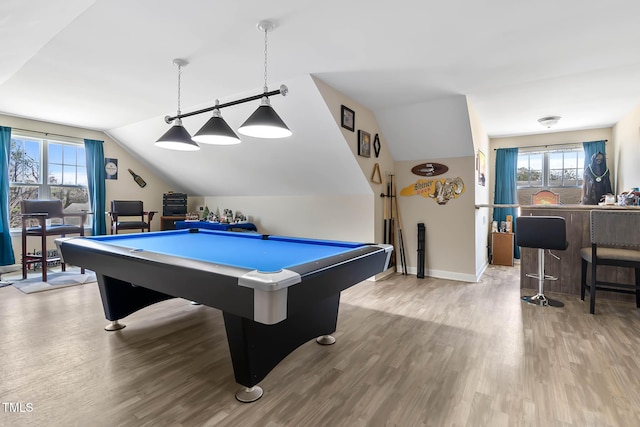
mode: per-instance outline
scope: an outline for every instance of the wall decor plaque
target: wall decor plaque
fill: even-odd
[[[440,175],[446,173],[448,170],[448,166],[438,163],[428,162],[430,163],[422,163],[415,166],[411,169],[412,173],[416,175],[422,176],[426,176],[430,177]]]

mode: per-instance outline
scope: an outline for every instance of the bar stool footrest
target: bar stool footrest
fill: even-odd
[[[564,307],[564,303],[560,301],[547,298],[544,294],[539,294],[532,296],[521,296],[521,300],[528,303],[537,305],[541,306]]]
[[[558,280],[558,277],[544,274],[544,280],[549,280],[554,281]],[[531,278],[539,279],[539,275],[535,273],[528,273],[524,276]]]

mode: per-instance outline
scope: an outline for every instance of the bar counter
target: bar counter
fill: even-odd
[[[566,219],[568,247],[565,251],[551,251],[560,258],[560,261],[545,253],[545,274],[558,277],[558,281],[545,281],[544,292],[554,292],[577,296],[579,299],[581,284],[581,259],[580,250],[584,247],[590,247],[590,210],[640,210],[640,206],[597,205],[529,205],[520,207],[520,216],[532,215],[537,216],[560,216]],[[521,288],[537,290],[537,279],[526,277],[526,273],[537,273],[537,249],[527,248],[521,248]],[[634,269],[608,266],[598,266],[598,280],[634,283]],[[625,301],[635,301],[635,296],[604,291],[598,291],[597,297]],[[590,270],[586,279],[590,280]]]

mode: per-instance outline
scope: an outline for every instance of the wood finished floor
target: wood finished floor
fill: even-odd
[[[0,404],[0,425],[5,426],[473,426],[638,426],[640,418],[640,311],[632,304],[598,299],[596,316],[588,315],[588,301],[582,302],[576,297],[554,295],[566,304],[565,308],[537,307],[520,302],[519,267],[490,267],[479,284],[397,275],[383,281],[362,283],[343,292],[335,346],[320,346],[313,342],[306,343],[275,368],[261,384],[266,393],[258,402],[243,404],[234,399],[235,384],[221,312],[204,306],[194,306],[183,300],[165,301],[127,317],[125,330],[108,334],[96,283],[28,295],[10,287],[0,289],[0,402],[32,403],[33,412],[10,413]]]

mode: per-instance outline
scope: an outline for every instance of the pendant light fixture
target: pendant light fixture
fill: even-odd
[[[241,143],[240,139],[222,117],[219,108],[219,100],[216,99],[215,107],[213,111],[213,115],[198,132],[194,135],[193,140],[200,143],[222,145],[231,145]]]
[[[272,21],[265,20],[258,22],[257,29],[264,32],[264,93],[259,107],[241,126],[238,130],[241,134],[261,138],[284,138],[292,135],[291,131],[271,106],[269,101],[267,79],[267,60],[268,32],[273,30],[275,26]]]
[[[171,62],[178,68],[178,85],[177,108],[177,117],[173,126],[155,142],[156,146],[163,148],[182,151],[195,151],[200,149],[197,143],[193,141],[190,134],[182,125],[180,105],[181,89],[181,69],[189,63],[183,59],[175,59]],[[165,121],[170,124],[170,121],[167,121],[168,117],[165,117]]]
[[[180,97],[181,67],[186,66],[188,62],[182,59],[174,59],[172,63],[178,67],[178,108],[176,116],[166,116],[164,121],[168,124],[175,123],[154,145],[170,149],[186,151],[193,151],[201,149],[197,143],[225,145],[237,144],[241,142],[239,137],[231,128],[222,117],[220,110],[227,107],[261,99],[261,104],[258,108],[244,123],[238,130],[241,134],[259,138],[284,138],[293,134],[288,127],[270,105],[269,96],[278,95],[286,96],[288,92],[288,87],[282,84],[278,90],[269,91],[267,84],[267,34],[275,28],[275,23],[263,19],[257,25],[258,30],[264,32],[264,82],[263,93],[245,98],[220,104],[217,98],[214,106],[183,114],[180,109]],[[182,118],[213,111],[213,115],[197,133],[192,138],[189,133],[182,125]]]

